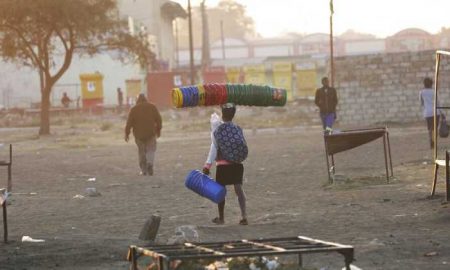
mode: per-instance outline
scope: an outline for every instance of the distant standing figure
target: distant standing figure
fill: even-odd
[[[337,93],[335,88],[329,86],[329,81],[327,77],[322,77],[322,87],[317,89],[315,95],[315,104],[319,107],[320,113],[320,117],[322,122],[323,128],[325,132],[329,132],[331,130],[336,118],[336,107],[338,103]]]
[[[434,122],[433,118],[434,116],[434,91],[432,88],[433,83],[432,79],[427,77],[423,81],[424,88],[420,92],[420,101],[423,108],[423,117],[425,118],[427,126],[430,146],[432,149],[434,146],[434,138],[433,134]],[[436,114],[437,119],[437,123],[439,123],[440,115],[440,111],[437,111]]]
[[[63,95],[62,99],[61,97],[61,102],[64,108],[68,108],[71,101],[72,101],[68,96],[66,92],[64,92]]]
[[[122,108],[123,104],[123,91],[122,93],[121,88],[117,88],[117,92],[118,104],[119,108]]]
[[[141,171],[141,175],[153,175],[153,170],[156,147],[156,138],[159,138],[161,134],[162,124],[161,116],[155,105],[148,102],[144,94],[139,94],[136,104],[130,111],[128,117],[125,130],[125,141],[128,142],[131,129],[133,129],[133,133],[137,147],[138,147],[139,163]]]

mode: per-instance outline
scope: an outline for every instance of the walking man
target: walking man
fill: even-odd
[[[316,90],[315,97],[315,104],[319,107],[320,113],[320,117],[322,122],[323,128],[326,133],[330,132],[336,118],[336,107],[338,103],[337,94],[335,88],[329,86],[329,81],[327,77],[322,77],[322,87]]]
[[[156,147],[156,138],[161,136],[162,122],[161,116],[156,106],[148,102],[144,94],[139,94],[136,104],[130,111],[129,113],[125,130],[125,141],[128,142],[131,129],[133,129],[133,133],[137,147],[138,147],[139,163],[141,171],[141,175],[153,175],[153,170]]]

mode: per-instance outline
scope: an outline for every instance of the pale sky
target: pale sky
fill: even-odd
[[[406,28],[415,27],[421,28],[431,33],[436,33],[444,26],[450,27],[450,0],[334,0],[334,32],[338,35],[349,29],[361,32],[374,34],[378,37],[386,37]],[[247,13],[255,20],[256,31],[264,37],[275,37],[287,32],[312,33],[329,31],[329,0],[235,0],[247,7]],[[206,6],[216,6],[220,0],[206,0]],[[187,8],[187,0],[177,0],[183,7]],[[192,5],[199,5],[202,0],[191,0]]]

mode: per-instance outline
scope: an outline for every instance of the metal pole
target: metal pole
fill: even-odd
[[[391,170],[390,176],[392,177],[394,176],[393,171],[392,158],[390,145],[389,132],[386,127],[386,136],[387,142],[388,154],[390,166],[390,170]]]
[[[222,53],[222,58],[225,59],[226,59],[225,46],[224,35],[223,24],[223,20],[220,21],[221,37]]]
[[[439,169],[439,166],[437,162],[437,125],[438,125],[436,116],[437,110],[438,91],[439,79],[440,57],[440,55],[438,51],[436,54],[435,79],[434,100],[433,128],[433,132],[432,136],[434,147],[433,152],[434,171],[434,175],[432,184],[431,197],[434,196],[436,186],[438,169]]]
[[[192,1],[188,0],[188,11],[189,39],[190,60],[190,81],[193,86],[195,83],[194,57],[193,46],[193,40],[192,21],[191,2]]]
[[[8,232],[7,215],[7,202],[8,201],[4,200],[2,205],[3,213],[3,217],[4,235],[4,243],[7,243],[8,241]]]
[[[446,186],[446,200],[448,203],[450,199],[450,195],[449,178],[450,174],[449,169],[449,151],[446,151],[446,158],[445,163],[446,167],[445,172],[446,178],[445,176]]]
[[[385,162],[386,178],[388,184],[389,182],[389,172],[388,168],[387,151],[386,136],[386,132],[383,136],[383,146]]]
[[[334,87],[334,54],[333,35],[333,14],[331,11],[330,18],[330,67],[331,87]]]

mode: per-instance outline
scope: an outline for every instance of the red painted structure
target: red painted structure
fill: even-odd
[[[189,78],[188,76],[189,74],[185,72],[152,72],[147,75],[147,94],[149,101],[155,104],[159,108],[165,108],[172,107],[172,102],[171,97],[172,89],[178,85],[188,85]]]
[[[206,83],[225,83],[227,82],[226,77],[226,72],[224,67],[209,67],[211,68],[204,69],[203,72],[203,82]]]

